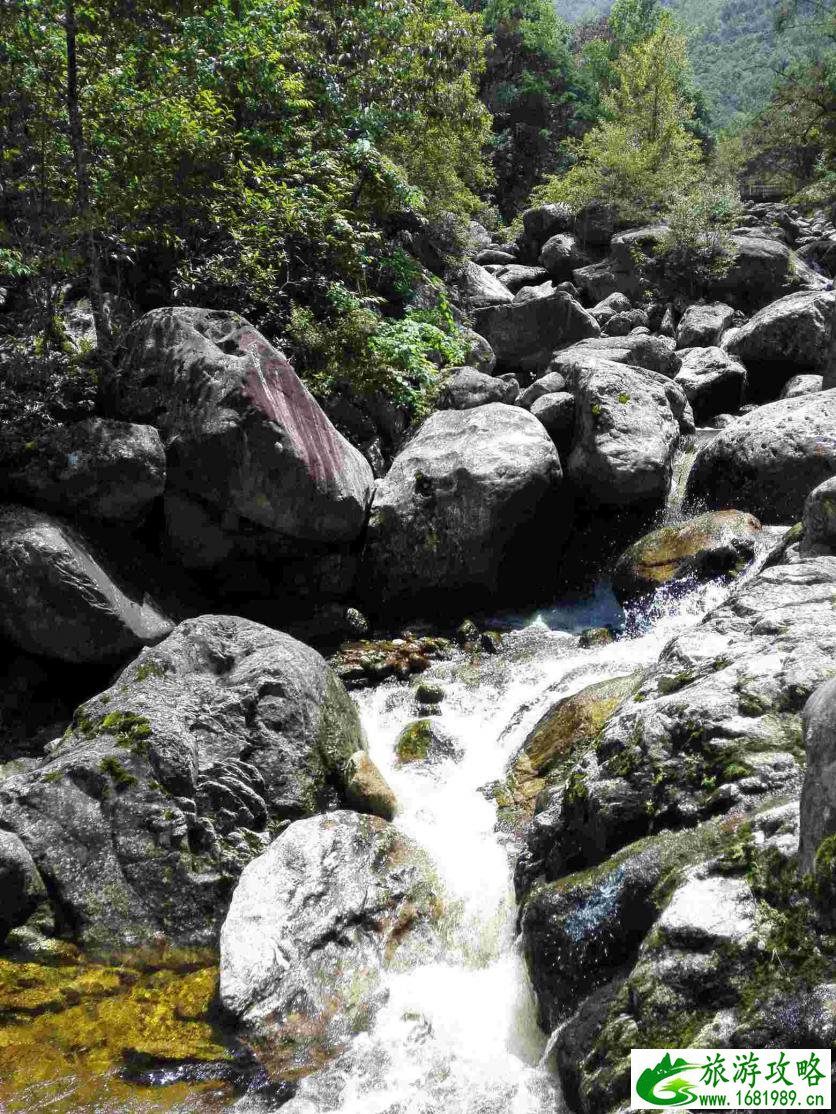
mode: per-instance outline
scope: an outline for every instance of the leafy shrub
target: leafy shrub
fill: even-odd
[[[439,384],[439,368],[462,363],[467,350],[461,331],[455,323],[443,290],[438,289],[436,305],[430,309],[409,307],[401,319],[383,318],[372,299],[362,300],[340,283],[332,283],[327,292],[328,312],[318,319],[309,307],[294,305],[287,333],[292,346],[295,364],[315,395],[326,396],[345,386],[360,397],[381,393],[416,416],[424,414],[430,406]]]
[[[657,248],[656,257],[660,266],[663,287],[673,293],[682,293],[695,296],[706,291],[714,281],[726,275],[734,263],[735,248],[730,231],[739,224],[743,209],[738,191],[729,185],[702,181],[693,188],[676,196],[666,213],[666,220],[669,230]]]

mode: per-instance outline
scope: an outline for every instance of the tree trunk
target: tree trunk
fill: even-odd
[[[82,240],[88,273],[91,306],[99,353],[106,362],[110,362],[113,351],[113,340],[105,308],[101,276],[101,264],[95,234],[90,225],[90,191],[86,149],[79,102],[77,43],[77,28],[75,0],[65,0],[66,76],[66,98],[70,139],[76,178],[76,208],[82,228]]]

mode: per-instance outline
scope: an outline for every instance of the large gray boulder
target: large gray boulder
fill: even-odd
[[[799,374],[791,377],[786,383],[781,391],[780,398],[791,398],[820,393],[823,388],[823,375],[809,374]]]
[[[557,452],[542,425],[524,410],[498,403],[461,412],[449,411],[433,414],[396,458],[387,476],[380,482],[374,501],[363,562],[366,582],[376,604],[424,600],[438,609],[447,595],[460,608],[466,595],[488,599],[503,588],[511,586],[521,567],[525,567],[526,583],[534,582],[555,561],[551,538],[569,525],[562,521],[561,467]],[[550,533],[550,545],[543,545],[541,530]]]
[[[549,238],[543,245],[538,260],[539,267],[544,268],[552,278],[559,282],[570,278],[574,268],[579,267],[583,261],[583,254],[575,237],[569,234],[558,234]]]
[[[282,354],[271,346],[248,322],[233,312],[168,308],[151,311],[133,325],[126,340],[126,355],[113,389],[113,404],[119,416],[156,425],[166,443],[169,467],[168,487],[208,507],[218,519],[232,514],[283,537],[305,542],[346,543],[356,539],[364,528],[375,480],[366,459],[338,433]]]
[[[582,364],[567,375],[568,384],[575,397],[575,432],[572,450],[567,463],[567,476],[585,499],[597,505],[623,507],[664,502],[670,487],[673,456],[680,437],[679,423],[671,407],[666,388],[648,372],[600,359]]]
[[[10,643],[29,653],[70,663],[111,663],[124,659],[145,644],[156,643],[172,630],[172,623],[146,595],[122,581],[110,564],[77,529],[43,512],[15,506],[0,507],[0,631]]]
[[[271,1064],[280,1078],[311,1070],[341,1050],[354,1034],[368,1026],[372,1013],[381,1003],[380,975],[386,968],[408,963],[430,946],[440,906],[434,875],[422,853],[393,827],[378,818],[347,812],[336,812],[295,823],[245,869],[233,895],[221,935],[220,997],[223,1008],[268,1050]]]
[[[464,267],[458,279],[458,283],[463,298],[470,311],[490,306],[499,305],[513,301],[513,296],[508,287],[504,286],[496,277],[483,267],[470,261]]]
[[[526,238],[538,245],[542,244],[552,236],[558,233],[571,231],[574,221],[572,211],[564,204],[547,204],[527,209],[521,217]]]
[[[117,677],[112,686],[77,709],[72,724],[36,768],[0,781],[0,811],[4,829],[16,834],[37,866],[58,921],[76,942],[92,950],[132,947],[162,939],[187,946],[213,944],[235,879],[244,865],[264,848],[279,824],[343,804],[347,797],[349,760],[365,747],[356,707],[319,653],[287,635],[237,617],[208,616],[182,622],[164,642],[144,652]]]
[[[682,388],[692,408],[695,420],[698,424],[721,413],[727,414],[736,412],[742,404],[747,381],[747,372],[743,365],[718,347],[693,348],[683,354],[681,366],[675,377],[676,384]]]
[[[465,410],[495,402],[513,403],[519,388],[502,379],[483,374],[473,368],[464,367],[455,370],[444,382],[438,396],[437,406],[439,410]]]
[[[557,291],[546,297],[478,310],[473,314],[475,329],[488,340],[500,363],[510,367],[524,366],[533,369],[545,368],[555,349],[581,339],[600,335],[600,326],[568,293]]]
[[[717,345],[724,333],[730,326],[735,313],[733,308],[723,303],[691,305],[685,312],[680,320],[677,331],[677,348],[681,349],[698,347],[707,348]]]
[[[802,872],[812,872],[816,865],[816,857],[823,841],[836,834],[836,680],[830,680],[819,687],[806,703],[803,718],[804,740],[807,764],[801,800],[800,867]]]
[[[133,523],[144,518],[155,500],[163,494],[166,476],[165,453],[158,431],[150,425],[138,425],[101,418],[91,418],[46,430],[27,446],[24,460],[11,467],[2,484],[15,498],[69,516],[120,523]]]
[[[736,332],[724,347],[748,368],[751,386],[756,388],[763,383],[763,395],[775,397],[788,378],[800,372],[824,373],[830,339],[836,296],[833,292],[804,292],[789,295],[763,308],[746,324]]]
[[[46,889],[31,856],[22,842],[13,832],[0,829],[0,945],[4,942],[9,930],[23,924],[47,902]]]
[[[512,294],[516,294],[524,288],[541,285],[549,280],[549,272],[541,266],[530,266],[515,264],[511,264],[501,268],[495,276]]]
[[[687,496],[701,501],[710,508],[722,509],[733,507],[750,512],[767,524],[791,524],[801,518],[805,500],[813,489],[836,473],[836,389],[819,394],[778,401],[751,412],[724,429],[698,452],[687,483]]]
[[[639,334],[620,337],[600,337],[582,341],[556,352],[549,369],[565,374],[564,368],[574,363],[577,358],[590,354],[612,362],[627,364],[657,372],[669,378],[674,378],[681,367],[681,358],[668,338]]]
[[[745,233],[732,235],[735,255],[734,262],[725,275],[712,281],[711,295],[747,312],[753,312],[794,291],[807,289],[820,290],[826,283],[783,243],[768,236]]]

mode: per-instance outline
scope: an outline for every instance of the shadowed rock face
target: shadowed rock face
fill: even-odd
[[[830,680],[821,686],[808,701],[804,711],[804,739],[807,757],[807,767],[801,801],[800,868],[804,872],[812,872],[816,864],[816,857],[823,840],[836,835],[836,681]]]
[[[194,309],[160,309],[147,314],[132,329],[127,339],[127,356],[114,389],[114,405],[119,414],[153,422],[162,432],[169,458],[169,491],[188,494],[221,514],[232,513],[289,539],[342,544],[354,540],[363,529],[373,488],[373,476],[367,461],[338,433],[284,357],[238,314]]]
[[[504,305],[495,305],[474,311],[475,329],[489,341],[500,363],[509,367],[522,366],[538,369],[546,367],[553,352],[558,348],[584,338],[599,336],[600,326],[577,301],[564,291],[557,291],[545,297]]]
[[[46,885],[56,921],[65,934],[92,950],[127,947],[162,939],[184,945],[212,944],[227,905],[231,885],[244,865],[265,847],[281,823],[344,803],[350,790],[354,804],[358,786],[349,784],[349,760],[365,747],[355,706],[320,654],[289,636],[237,617],[208,616],[183,622],[164,642],[140,655],[116,679],[111,688],[81,705],[65,735],[50,746],[47,757],[30,771],[0,782],[0,813],[4,829],[17,834]]]
[[[815,395],[786,399],[764,406],[741,418],[722,431],[698,452],[687,484],[687,497],[701,500],[710,507],[721,509],[733,507],[750,512],[767,524],[787,525],[800,520],[806,497],[813,489],[836,473],[836,389]]]
[[[44,431],[27,453],[25,460],[9,474],[3,486],[15,497],[63,514],[105,521],[132,523],[144,518],[154,500],[162,494],[165,485],[166,467],[164,450],[157,430],[149,426],[125,423],[99,418],[91,418]]]
[[[80,532],[59,519],[26,508],[11,506],[0,509],[0,630],[11,643],[30,653],[71,663],[110,663],[121,660],[145,644],[157,642],[170,632],[173,626],[152,601],[123,584],[107,561],[98,554]]]

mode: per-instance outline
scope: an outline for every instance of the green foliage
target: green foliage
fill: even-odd
[[[344,285],[361,299],[374,290],[388,253],[388,224],[407,215],[436,221],[449,212],[462,223],[478,209],[491,180],[484,150],[491,122],[477,95],[484,48],[481,21],[451,0],[154,0],[139,7],[117,0],[99,4],[72,0],[78,31],[78,99],[89,199],[81,207],[67,79],[66,0],[22,0],[0,10],[0,273],[42,279],[44,321],[55,315],[51,297],[56,281],[93,276],[90,243],[101,260],[104,287],[119,291],[151,269],[160,291],[159,300],[235,307],[273,335],[281,333],[295,305],[323,314],[322,277]]]
[[[374,305],[363,301],[341,284],[332,284],[327,293],[329,312],[321,321],[307,307],[293,306],[288,331],[298,356],[299,367],[314,392],[324,397],[345,386],[360,397],[381,393],[416,416],[425,414],[439,384],[439,367],[462,364],[467,350],[462,332],[455,323],[444,293],[439,289],[436,295],[436,305],[430,309],[408,308],[401,319],[383,318]]]
[[[684,40],[669,21],[662,17],[658,28],[651,36],[621,54],[614,66],[615,87],[604,99],[605,118],[591,129],[577,147],[577,162],[567,174],[553,178],[534,194],[538,202],[565,202],[577,210],[592,201],[602,199],[615,206],[624,220],[644,220],[675,193],[684,191],[693,180],[701,157],[700,145],[686,126],[693,116],[693,105],[684,98],[682,78],[689,68]]]
[[[743,210],[738,191],[730,185],[713,183],[703,179],[687,190],[676,195],[664,214],[669,230],[655,251],[662,287],[665,291],[696,297],[708,291],[712,282],[727,274],[734,262],[736,250],[730,231],[739,224]]]

